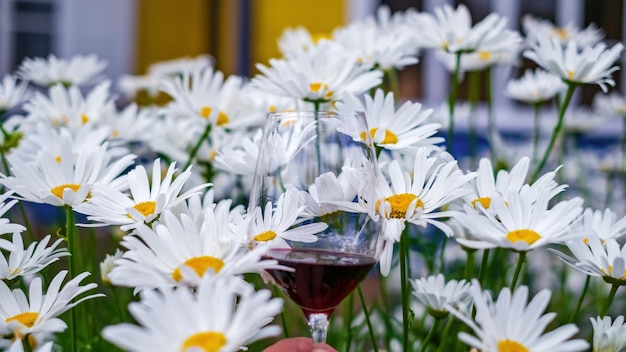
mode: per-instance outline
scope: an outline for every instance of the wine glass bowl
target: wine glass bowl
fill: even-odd
[[[269,249],[264,257],[275,259],[280,264],[293,270],[267,270],[275,282],[305,313],[315,342],[324,341],[329,317],[334,309],[366,276],[377,261],[380,247],[378,223],[372,220],[374,206],[372,202],[377,173],[375,154],[367,133],[360,133],[368,130],[363,112],[356,112],[352,114],[325,112],[288,112],[268,115],[259,147],[259,154],[250,199],[250,208],[275,204],[284,192],[291,192],[297,196],[299,215],[294,227],[315,223],[324,223],[328,227],[316,234],[318,240],[307,242],[286,240],[287,245]],[[365,138],[353,138],[357,135]]]

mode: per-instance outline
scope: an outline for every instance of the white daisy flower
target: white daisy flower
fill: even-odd
[[[524,185],[519,192],[511,191],[506,198],[497,193],[492,196],[489,210],[479,206],[478,213],[472,205],[464,205],[465,212],[457,212],[453,214],[474,236],[474,240],[459,238],[455,239],[464,246],[477,249],[492,248],[507,248],[517,251],[527,251],[558,242],[563,242],[569,239],[580,237],[580,233],[572,231],[574,222],[578,219],[582,211],[583,200],[579,197],[566,201],[561,201],[549,209],[548,204],[550,200],[550,189],[541,190],[537,199],[533,200],[532,193],[529,185]]]
[[[332,34],[333,40],[341,45],[346,49],[357,54],[360,61],[371,65],[384,71],[395,69],[402,69],[406,66],[415,64],[419,61],[417,57],[418,49],[414,38],[406,28],[402,12],[392,13],[388,6],[379,6],[375,16],[369,16],[362,20],[352,22],[348,26],[334,30]]]
[[[0,238],[0,248],[9,252],[8,259],[0,255],[0,279],[11,280],[20,277],[29,276],[37,273],[52,263],[56,262],[61,257],[70,255],[66,248],[57,248],[63,240],[59,239],[49,246],[48,245],[52,237],[48,235],[38,242],[32,242],[25,249],[22,237],[20,233],[14,233],[11,241]]]
[[[610,77],[613,72],[619,69],[618,66],[612,66],[620,57],[623,47],[622,43],[617,43],[610,49],[606,50],[606,46],[603,42],[591,47],[586,47],[579,53],[577,44],[571,40],[564,49],[558,41],[559,40],[540,37],[535,42],[531,43],[531,49],[524,52],[524,56],[535,62],[545,70],[558,76],[562,79],[567,82],[579,84],[595,84],[599,85],[603,92],[607,92],[607,86],[614,86],[616,82]]]
[[[240,143],[236,145],[228,146],[217,150],[213,165],[218,169],[239,175],[254,175],[259,155],[259,149],[258,149],[262,134],[262,130],[259,129],[254,135],[242,135],[237,138],[232,138]],[[278,153],[285,149],[276,149],[276,153]]]
[[[149,102],[152,103],[159,93],[163,78],[149,75],[137,75],[123,74],[117,79],[116,86],[122,95],[129,99],[134,100],[142,92],[146,94],[150,100]]]
[[[311,243],[317,241],[316,234],[325,230],[329,225],[319,222],[293,227],[299,219],[302,207],[299,203],[299,196],[292,191],[287,190],[285,193],[281,194],[274,207],[271,201],[266,204],[263,210],[259,207],[254,208],[248,215],[250,219],[248,231],[248,237],[250,242],[250,246],[255,246],[259,245],[272,247],[285,248],[290,248],[288,241]]]
[[[127,287],[134,287],[136,291],[161,287],[196,287],[208,271],[217,278],[248,273],[256,273],[269,268],[284,269],[274,260],[260,259],[266,252],[268,248],[257,248],[251,251],[243,246],[242,236],[235,234],[238,230],[244,232],[247,224],[237,210],[230,211],[230,202],[220,202],[215,209],[208,208],[197,218],[193,218],[186,214],[181,214],[177,217],[171,212],[162,213],[162,220],[152,229],[144,225],[137,227],[134,234],[125,236],[121,243],[127,250],[108,275],[112,284]]]
[[[37,122],[42,121],[48,124],[56,127],[61,126],[69,126],[74,132],[83,125],[96,123],[103,118],[103,115],[114,113],[115,109],[114,103],[109,93],[110,81],[104,81],[89,91],[85,97],[78,87],[74,86],[67,88],[61,85],[56,85],[49,88],[49,97],[39,92],[23,106],[28,115],[28,119],[33,120]]]
[[[378,70],[373,70],[371,65],[360,63],[355,53],[350,53],[335,44],[326,41],[320,43],[315,50],[299,53],[288,59],[270,59],[270,67],[257,63],[257,68],[261,73],[253,78],[251,83],[255,88],[276,95],[290,97],[305,101],[322,103],[336,101],[346,92],[359,94],[382,83],[382,72]]]
[[[538,18],[531,15],[526,15],[522,17],[522,26],[527,35],[527,40],[530,42],[534,41],[541,37],[558,40],[563,46],[567,45],[569,41],[574,41],[580,48],[593,46],[602,40],[605,36],[604,32],[592,22],[587,28],[583,29],[578,28],[571,23],[569,23],[563,27],[558,27],[553,23],[547,20]]]
[[[140,108],[134,103],[129,104],[121,111],[103,115],[101,119],[98,121],[98,125],[105,126],[110,130],[109,141],[115,141],[118,143],[122,141],[127,143],[140,141],[144,141],[146,132],[155,124],[154,110],[147,108]]]
[[[468,304],[469,296],[470,283],[465,280],[451,280],[447,282],[442,274],[432,275],[426,278],[415,279],[410,281],[413,287],[413,294],[418,301],[425,305],[431,315],[441,318],[448,316],[448,306],[456,307]]]
[[[535,104],[547,101],[553,98],[558,94],[564,91],[567,87],[559,77],[553,74],[540,69],[526,70],[524,74],[521,78],[509,80],[505,88],[505,95],[516,100],[531,104]]]
[[[183,74],[185,72],[192,72],[209,68],[214,65],[214,59],[211,55],[203,54],[193,57],[183,57],[156,62],[150,65],[147,70],[149,76],[156,77],[170,77]]]
[[[603,242],[598,236],[592,234],[582,239],[576,239],[565,242],[566,244],[572,255],[572,256],[553,249],[548,249],[556,254],[560,259],[571,267],[587,275],[602,277],[604,281],[611,283],[626,284],[626,245],[621,247],[615,239],[609,238]]]
[[[613,92],[608,94],[603,94],[599,93],[594,96],[593,103],[593,107],[596,112],[601,115],[605,117],[618,118],[622,118],[626,117],[626,99],[620,94],[616,92]]]
[[[385,149],[401,151],[414,150],[420,147],[427,147],[431,149],[437,149],[436,144],[443,142],[443,138],[434,136],[441,126],[436,123],[426,123],[433,110],[428,108],[423,110],[421,104],[408,101],[396,110],[393,92],[386,93],[381,89],[377,89],[374,96],[364,95],[364,104],[354,95],[347,92],[343,98],[343,103],[338,103],[337,107],[340,112],[363,111],[366,117],[367,125],[370,129],[368,133],[374,146]],[[366,132],[359,130],[346,131],[356,140],[364,141]]]
[[[620,315],[612,322],[611,317],[607,316],[602,318],[598,316],[596,319],[590,318],[593,328],[592,352],[621,352],[626,346],[626,326],[624,323],[624,316]]]
[[[359,195],[359,191],[365,186],[366,175],[363,170],[347,166],[344,166],[338,176],[331,172],[328,172],[316,177],[314,183],[309,186],[307,191],[302,191],[294,190],[300,197],[300,203],[305,206],[300,213],[303,218],[311,218],[320,217],[340,211],[344,212],[359,213],[366,213],[367,209],[365,205],[355,201]]]
[[[407,221],[422,226],[431,224],[439,228],[449,236],[453,235],[451,229],[437,218],[449,216],[447,212],[438,211],[441,207],[456,199],[465,195],[468,191],[465,186],[467,182],[476,176],[475,173],[464,174],[457,166],[456,160],[449,161],[435,157],[429,157],[429,151],[424,148],[419,148],[415,158],[412,173],[402,171],[397,160],[392,161],[389,165],[390,186],[383,178],[379,178],[379,185],[376,189],[376,201],[370,202],[376,206],[377,217],[383,218],[378,221],[385,221],[384,239],[385,243],[380,260],[381,273],[386,276],[389,272],[392,258],[394,244],[399,241]]]
[[[104,259],[99,265],[101,278],[102,283],[106,285],[110,284],[110,280],[109,275],[112,270],[117,266],[116,261],[121,258],[124,252],[117,248],[114,254],[107,254]]]
[[[35,161],[26,163],[17,155],[12,154],[7,156],[12,176],[1,175],[0,183],[17,193],[21,199],[37,203],[44,203],[56,206],[62,206],[66,205],[75,207],[83,203],[87,198],[94,184],[107,184],[116,189],[123,186],[123,179],[116,179],[133,161],[135,155],[126,155],[114,161],[106,143],[102,145],[89,146],[83,145],[83,150],[77,150],[72,138],[65,133],[61,137],[61,147],[58,154],[49,148],[44,148],[38,152]]]
[[[507,202],[507,197],[510,192],[519,192],[526,183],[530,161],[529,157],[523,157],[508,171],[504,169],[499,170],[494,178],[494,169],[489,158],[482,158],[479,162],[479,166],[477,170],[477,177],[468,183],[472,192],[464,197],[465,202],[477,209],[479,205],[486,209],[490,209],[491,199],[495,194],[499,194]],[[566,189],[568,185],[559,185],[554,180],[556,173],[555,171],[544,174],[530,186],[531,200],[533,202],[537,201],[541,193],[545,189],[549,189],[549,197],[552,198]]]
[[[105,145],[107,138],[110,134],[110,130],[105,127],[98,127],[91,125],[84,126],[74,131],[66,127],[56,128],[48,124],[40,122],[35,125],[24,130],[24,137],[20,139],[18,146],[10,150],[10,155],[14,158],[18,158],[25,163],[31,163],[36,162],[39,151],[43,149],[48,149],[50,153],[60,157],[66,140],[71,140],[74,155],[72,159],[76,159],[83,150],[95,147]],[[108,150],[115,159],[124,155],[128,154],[128,150],[121,148],[109,148]]]
[[[204,121],[208,121],[211,125],[225,128],[245,125],[247,120],[239,113],[240,99],[239,94],[243,88],[244,82],[242,77],[232,75],[225,79],[222,72],[209,67],[203,70],[182,73],[182,77],[162,82],[162,90],[174,99],[164,108],[164,112],[173,115],[186,118],[193,118],[196,122],[203,121],[201,125],[205,125]]]
[[[21,340],[29,334],[38,342],[41,336],[48,336],[52,333],[63,332],[68,326],[58,317],[85,300],[105,296],[101,294],[82,295],[96,288],[96,283],[91,283],[81,286],[81,281],[87,277],[90,273],[84,272],[62,285],[68,271],[63,270],[58,273],[51,281],[45,293],[44,291],[41,277],[35,277],[30,283],[28,293],[18,289],[11,290],[4,282],[0,280],[0,334],[6,335],[12,334],[14,339]],[[81,298],[75,299],[82,294]]]
[[[47,340],[52,339],[52,337],[44,337],[44,339],[38,336],[38,342],[30,334],[29,341],[30,345],[31,343],[31,350],[35,352],[53,352],[54,342],[52,341],[44,342]],[[15,340],[7,339],[9,340],[0,339],[0,347],[3,351],[10,352],[24,352],[24,346],[23,341],[19,339]],[[32,346],[33,344],[37,346]]]
[[[122,230],[128,230],[140,224],[149,224],[159,217],[163,212],[190,197],[201,192],[211,185],[207,183],[195,186],[181,194],[180,193],[191,174],[191,166],[174,179],[174,175],[177,170],[175,162],[170,164],[166,174],[162,177],[161,159],[156,159],[153,163],[151,180],[143,165],[138,165],[127,174],[127,178],[130,195],[112,187],[102,184],[94,185],[89,201],[75,208],[77,212],[87,215],[87,219],[95,223],[80,225],[85,226],[96,226],[121,225]]]
[[[9,190],[0,196],[0,235],[24,231],[26,229],[23,225],[19,224],[11,223],[11,220],[3,216],[19,201],[14,199],[7,202],[8,198],[13,196],[14,192]]]
[[[588,349],[588,343],[581,339],[570,340],[579,330],[574,324],[561,326],[547,333],[541,334],[555,317],[555,313],[542,314],[550,302],[551,292],[546,289],[540,291],[528,303],[529,291],[528,286],[521,286],[515,289],[513,293],[508,287],[501,290],[495,303],[488,293],[482,290],[477,280],[473,280],[470,290],[476,313],[475,317],[468,311],[457,311],[453,307],[449,307],[451,313],[471,328],[476,336],[471,335],[465,332],[460,332],[458,336],[460,340],[468,345],[481,351],[502,351],[567,352],[582,351]]]
[[[180,117],[169,114],[164,114],[159,118],[154,120],[151,129],[151,133],[145,135],[143,140],[149,147],[151,151],[167,156],[170,160],[178,162],[184,165],[189,157],[189,151],[198,140],[202,133],[205,127],[201,126],[189,119],[181,119]]]
[[[276,326],[266,326],[282,309],[283,301],[278,298],[271,299],[271,292],[267,290],[254,291],[248,283],[235,277],[228,280],[202,280],[195,293],[185,289],[142,292],[140,302],[134,302],[129,305],[129,310],[140,326],[126,323],[105,327],[102,334],[105,339],[126,350],[135,352],[162,351],[235,351],[242,349],[245,345],[261,339],[278,335],[281,329]]]
[[[0,83],[0,115],[16,106],[22,102],[28,99],[30,94],[28,90],[28,86],[27,82],[23,81],[18,83],[16,79],[9,74],[5,74],[5,75]]]
[[[441,50],[452,53],[459,53],[457,52],[469,53],[478,50],[483,43],[497,39],[506,29],[507,19],[496,14],[492,13],[473,26],[471,16],[469,11],[465,5],[461,4],[455,9],[451,6],[446,4],[441,7],[436,8],[434,16],[427,13],[420,14],[419,22],[422,29],[421,35],[418,40],[422,47]]]
[[[42,86],[51,86],[59,83],[68,86],[77,86],[92,83],[107,65],[105,61],[100,60],[96,55],[77,55],[68,60],[58,58],[54,55],[50,54],[47,59],[39,57],[35,58],[27,58],[23,61],[18,70],[18,74],[21,78],[35,83]]]
[[[330,40],[331,37],[320,34],[316,35],[312,34],[309,30],[302,26],[298,26],[293,28],[285,28],[277,40],[278,47],[282,55],[287,58],[293,57],[300,53],[313,50],[318,43],[323,40]]]
[[[486,37],[475,50],[468,52],[464,52],[461,56],[459,69],[461,73],[475,71],[479,71],[498,64],[511,63],[517,59],[522,39],[518,32],[506,29],[504,29],[497,37]],[[437,59],[442,62],[449,72],[453,72],[456,68],[456,53],[440,50],[435,53]]]

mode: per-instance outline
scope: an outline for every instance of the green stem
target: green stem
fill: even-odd
[[[75,231],[75,223],[73,210],[71,206],[67,205],[65,206],[66,214],[66,227],[65,225],[67,246],[70,253],[68,270],[70,280],[78,275],[78,266],[77,266],[79,254],[76,247]],[[76,307],[71,309],[70,320],[69,318],[68,327],[70,331],[70,344],[71,346],[70,351],[76,351],[77,328]]]
[[[446,346],[447,339],[447,335],[448,336],[452,327],[454,320],[452,317],[448,317],[448,320],[444,329],[442,333],[440,341],[441,341],[437,350],[437,352],[442,352],[446,349],[443,348]]]
[[[283,308],[283,310],[280,314],[280,318],[284,337],[287,338],[290,336],[289,333],[287,319],[286,315]],[[280,293],[277,287],[272,285],[272,289],[275,297],[280,297]]]
[[[482,256],[480,270],[479,268],[478,280],[484,288],[484,284],[483,281],[484,275],[487,270],[488,263],[490,251],[489,249],[485,249]]]
[[[29,335],[27,335],[22,339],[23,349],[24,347],[24,352],[32,352],[32,348],[30,345],[29,339]]]
[[[458,93],[459,81],[460,70],[461,52],[456,52],[456,59],[455,68],[452,79],[451,92],[448,100],[449,116],[449,123],[446,142],[446,150],[450,153],[452,153],[454,132],[454,111]]]
[[[531,179],[531,182],[534,182],[539,176],[543,167],[547,160],[562,129],[565,113],[567,109],[577,85],[570,82],[563,101],[559,109],[559,114],[557,123],[553,131],[548,145]]]
[[[117,293],[117,289],[115,286],[111,286],[111,290],[116,310],[119,316],[120,322],[124,322],[125,320],[125,315],[120,304],[121,300],[118,294]]]
[[[620,286],[619,284],[612,284],[610,292],[605,302],[605,304],[601,310],[599,316],[601,317],[605,316],[608,311],[616,293]]]
[[[538,152],[540,136],[540,103],[533,103],[534,117],[534,122],[533,145],[533,149],[532,164],[537,163],[538,156]]]
[[[389,70],[384,71],[384,73],[387,78],[388,82],[388,86],[390,90],[394,95],[397,102],[399,99],[399,83],[397,71],[393,68],[387,69]]]
[[[315,141],[316,145],[316,150],[317,170],[317,174],[320,174],[322,172],[321,161],[322,156],[321,153],[320,138],[322,138],[321,133],[321,128],[319,119],[320,105],[320,101],[315,101],[313,102],[314,108],[314,116],[316,124],[316,127],[317,137]]]
[[[351,328],[353,317],[354,294],[355,293],[350,293],[347,304],[348,306],[348,315],[346,325],[346,333],[347,337],[346,338],[346,346],[345,351],[347,352],[351,351],[350,350],[352,335],[352,328]]]
[[[521,252],[519,252],[519,255],[514,275],[510,286],[510,291],[514,291],[516,285],[523,265],[525,260],[526,254],[525,250]]]
[[[419,350],[419,352],[424,352],[428,346],[435,332],[438,328],[439,322],[440,324],[440,319],[436,318],[435,319],[428,333],[423,341]]]
[[[442,242],[441,241],[441,246],[439,258],[440,267],[439,272],[443,273],[444,271],[445,273],[445,249],[447,245],[448,240],[448,236],[444,236]]]
[[[202,134],[190,152],[189,158],[188,159],[183,168],[183,171],[187,169],[190,166],[198,152],[203,143],[208,137],[212,127],[212,123],[207,123],[207,125],[204,130]]]
[[[572,323],[580,310],[581,307],[585,296],[589,286],[591,276],[587,275],[583,289],[583,290],[577,302],[576,307],[572,314],[571,315],[568,321],[568,323]]]
[[[400,251],[399,255],[401,275],[401,291],[403,326],[403,351],[406,352],[410,351],[409,336],[409,290],[408,286],[409,282],[408,271],[409,262],[408,258],[409,252],[409,248],[408,223],[407,223],[400,239]]]
[[[467,260],[465,270],[465,279],[469,281],[473,278],[474,269],[475,263],[475,250],[473,249],[468,248],[464,248],[465,251],[467,256]]]
[[[361,304],[365,318],[367,326],[368,326],[368,331],[372,344],[372,346],[375,352],[378,352],[378,348],[374,331],[373,326],[372,326],[369,314],[369,310],[367,307],[362,290],[360,285],[358,285],[357,288]]]

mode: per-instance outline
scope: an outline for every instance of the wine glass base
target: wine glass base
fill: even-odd
[[[326,341],[327,334],[329,323],[328,319],[328,315],[323,313],[314,313],[309,315],[308,322],[312,337],[314,343],[322,343]]]

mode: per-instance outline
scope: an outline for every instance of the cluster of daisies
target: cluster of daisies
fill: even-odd
[[[477,250],[502,249],[519,254],[519,269],[526,255],[547,248],[573,269],[605,279],[614,289],[601,314],[593,319],[593,351],[617,351],[626,346],[624,318],[605,316],[617,288],[626,283],[626,250],[620,243],[626,231],[626,221],[610,209],[585,208],[583,197],[564,198],[567,186],[558,179],[559,168],[542,172],[553,145],[549,143],[544,159],[517,156],[509,168],[495,170],[489,158],[481,158],[475,171],[462,170],[454,156],[442,148],[441,127],[454,128],[454,101],[448,109],[449,121],[439,121],[431,110],[412,100],[399,104],[394,93],[385,91],[383,82],[392,82],[395,72],[418,62],[420,51],[429,50],[456,76],[518,61],[521,53],[539,67],[510,82],[505,92],[514,99],[537,105],[561,95],[563,115],[576,86],[595,83],[605,91],[616,84],[611,77],[623,48],[621,42],[608,49],[598,28],[556,27],[547,21],[525,16],[523,23],[527,37],[507,28],[507,19],[493,13],[474,25],[466,6],[442,6],[432,14],[409,11],[393,13],[383,6],[372,16],[319,37],[302,28],[286,29],[277,42],[283,56],[257,66],[259,74],[251,79],[234,75],[225,77],[206,56],[154,64],[145,76],[122,76],[115,96],[110,81],[99,77],[106,64],[95,56],[78,56],[68,60],[55,57],[25,59],[14,76],[6,75],[0,85],[2,184],[0,237],[0,349],[52,351],[58,334],[69,327],[59,316],[82,302],[102,296],[95,283],[83,283],[91,273],[81,271],[81,248],[74,242],[83,227],[108,227],[125,232],[115,254],[108,255],[101,265],[102,283],[132,288],[139,298],[127,307],[137,324],[126,323],[105,327],[102,337],[129,351],[235,351],[263,338],[280,335],[280,328],[270,324],[283,307],[281,300],[243,280],[245,274],[262,274],[269,269],[287,269],[264,256],[269,248],[288,246],[290,241],[313,241],[326,224],[307,221],[328,211],[321,202],[337,195],[323,192],[344,191],[352,183],[318,178],[319,185],[335,182],[337,187],[314,187],[304,203],[303,196],[288,190],[265,210],[245,208],[258,159],[265,158],[264,173],[286,162],[292,153],[288,140],[277,141],[272,156],[260,154],[261,129],[268,112],[312,110],[364,111],[370,131],[345,130],[355,141],[368,139],[376,150],[379,175],[369,216],[382,224],[379,265],[382,276],[390,275],[398,256],[397,243],[418,233],[408,226],[433,227],[462,246],[469,255]],[[550,290],[542,290],[530,299],[530,286],[517,285],[518,269],[510,285],[500,289],[496,302],[478,280],[445,280],[443,273],[412,281],[413,295],[437,320],[457,317],[475,333],[460,332],[460,341],[481,351],[583,351],[589,343],[576,337],[579,328],[569,323],[544,334],[556,314],[544,313],[550,301]],[[9,209],[24,202],[45,204],[66,209],[66,225],[60,239],[36,238],[26,220],[34,214],[22,211],[24,226],[9,221]],[[626,116],[624,98],[613,95],[598,97],[598,106],[614,114]],[[46,286],[41,273],[53,263],[66,256],[70,271],[61,270]],[[87,220],[75,228],[75,212]],[[414,337],[423,346],[431,342],[428,338]],[[141,94],[146,104],[134,102]],[[71,321],[70,330],[82,323]],[[475,276],[470,265],[468,279]]]

